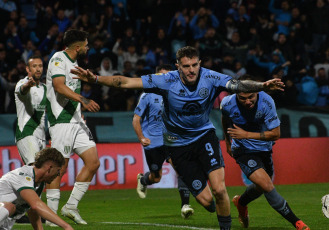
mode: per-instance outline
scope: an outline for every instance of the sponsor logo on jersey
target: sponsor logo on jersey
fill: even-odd
[[[196,190],[197,190],[201,189],[202,185],[202,182],[199,180],[194,180],[192,183],[192,187]]]
[[[256,161],[251,159],[251,160],[248,161],[248,166],[252,168],[257,166],[257,162]]]
[[[278,119],[278,117],[276,116],[268,120],[268,122],[271,122]]]
[[[234,112],[233,115],[233,117],[239,117],[240,115],[240,113],[238,112]]]
[[[33,105],[33,108],[37,111],[45,111],[46,107],[46,105],[42,105],[38,104],[37,105]]]
[[[60,63],[58,62],[63,62],[63,60],[61,58],[57,57],[56,57],[52,59],[51,62],[55,62],[55,66],[57,62],[58,64],[57,65]]]
[[[66,154],[70,154],[71,152],[71,147],[69,146],[64,146],[64,151]]]
[[[157,98],[155,98],[154,103],[159,103],[159,99]]]
[[[220,80],[220,76],[214,75],[207,75],[206,78],[211,78],[216,80]]]
[[[166,84],[167,83],[171,83],[176,82],[179,80],[177,79],[165,79]]]
[[[32,179],[32,178],[27,176],[24,178],[28,181],[31,181]]]
[[[270,102],[264,98],[263,97],[262,102],[267,105],[271,110],[272,108],[272,106]]]
[[[167,136],[167,140],[170,141],[174,141],[178,140],[178,138],[173,136]]]
[[[199,115],[203,113],[201,106],[197,101],[189,101],[191,102],[186,102],[183,107],[183,111],[177,113],[178,116],[188,116]]]
[[[55,62],[54,64],[55,66],[59,66],[59,62]]]
[[[209,90],[206,88],[201,88],[199,91],[199,95],[201,98],[205,98],[209,96]]]

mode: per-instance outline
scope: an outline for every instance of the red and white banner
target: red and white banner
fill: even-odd
[[[328,157],[329,151],[329,137],[322,138],[294,138],[280,139],[274,147],[273,159],[275,172],[274,183],[279,184],[321,183],[325,182],[329,182]],[[114,144],[97,144],[97,148],[100,161],[100,167],[92,181],[90,189],[121,189],[136,188],[137,174],[143,172],[145,173],[148,169],[141,145],[138,143],[126,143]],[[0,149],[0,176],[10,171],[23,165],[16,146],[2,146]],[[239,167],[231,157],[226,152],[225,142],[220,142],[225,162],[225,178],[227,186],[232,186],[243,185],[242,175]],[[82,161],[77,155],[73,155],[70,160],[67,172],[62,179],[62,190],[71,190],[74,184],[76,176],[83,165]],[[168,163],[163,164],[163,176],[161,182],[149,187],[160,188],[168,188],[177,187],[177,182],[176,173]]]

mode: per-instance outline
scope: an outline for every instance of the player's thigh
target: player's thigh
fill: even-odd
[[[34,162],[36,154],[43,148],[45,147],[45,141],[43,140],[41,140],[33,136],[28,136],[24,138],[18,141],[17,140],[17,145],[18,151],[23,161],[26,165],[28,165]]]
[[[199,160],[202,166],[204,172],[208,174],[213,171],[223,167],[225,167],[224,161],[217,136],[216,137],[215,131],[211,130],[203,137],[194,144],[196,144],[195,148],[197,152],[198,156],[198,160]]]
[[[183,181],[189,189],[193,196],[197,196],[206,188],[207,184],[207,174],[203,170],[202,166],[197,158],[193,159],[191,156],[191,154],[195,148],[194,144],[186,146],[180,147],[170,147],[169,149],[171,157],[172,162],[177,172],[180,176]]]
[[[60,152],[61,152],[65,159],[66,158],[70,158],[70,156],[73,150],[73,146],[79,129],[79,124],[64,123],[60,123],[53,126],[49,128],[49,132],[51,137],[51,147],[55,148]]]
[[[265,192],[270,192],[274,187],[273,183],[270,177],[267,173],[263,168],[260,168],[256,170],[249,176],[249,180],[251,180],[255,185],[259,187]]]
[[[249,178],[250,175],[255,171],[261,168],[265,169],[262,158],[259,153],[243,153],[245,154],[238,155],[234,155],[236,162],[240,167],[244,174]]]
[[[73,151],[83,159],[88,155],[87,157],[94,161],[94,160],[98,159],[97,151],[95,142],[94,141],[93,137],[89,129],[84,123],[80,123],[80,125],[77,132],[73,146]],[[86,155],[83,158],[82,155]]]
[[[161,171],[164,160],[165,162],[166,156],[166,152],[164,147],[162,145],[161,147],[150,149],[144,149],[144,151],[146,159],[150,172],[155,174],[155,177],[159,177],[160,176],[159,173]]]

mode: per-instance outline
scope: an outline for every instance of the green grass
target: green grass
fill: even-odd
[[[210,229],[219,229],[216,215],[213,213],[209,213],[191,197],[190,202],[195,211],[193,216],[186,220],[182,219],[180,215],[180,199],[177,189],[149,189],[148,194],[146,199],[140,199],[133,188],[128,190],[98,190],[88,191],[79,205],[80,213],[83,218],[89,223],[85,226],[75,225],[72,221],[64,217],[64,220],[72,224],[74,229],[87,229],[98,230],[109,229],[114,230],[145,229],[149,230],[154,229],[184,229],[184,225],[190,227],[185,229],[195,229],[199,228]],[[329,229],[329,220],[322,215],[321,206],[321,197],[329,192],[329,183],[322,184],[286,185],[276,186],[277,190],[288,202],[290,206],[297,216],[310,226],[311,230],[325,230]],[[254,230],[277,230],[294,229],[290,223],[289,223],[270,207],[263,195],[258,199],[249,205],[250,225],[249,229]],[[242,229],[237,218],[238,212],[231,202],[232,229]],[[231,199],[236,194],[240,194],[244,191],[245,187],[228,187],[228,192]],[[67,200],[70,192],[62,192],[61,197],[60,208]],[[15,224],[14,229],[32,229],[31,226]],[[45,229],[59,229],[57,228],[45,227]],[[161,226],[156,224],[163,224],[166,226]],[[177,227],[172,227],[167,225],[174,225]],[[42,198],[45,199],[45,193]]]

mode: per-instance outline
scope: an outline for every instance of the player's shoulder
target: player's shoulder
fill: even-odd
[[[220,80],[223,78],[225,78],[229,77],[229,76],[222,73],[220,73],[216,71],[202,67],[201,66],[200,71],[201,77],[205,79]]]
[[[27,76],[25,77],[24,78],[19,80],[16,85],[20,85],[24,84],[28,81],[28,77]]]
[[[49,61],[49,66],[53,66],[51,65],[54,64],[54,66],[58,66],[61,63],[65,63],[65,55],[63,51],[59,51],[57,52],[53,55]]]
[[[223,109],[227,109],[233,106],[234,106],[235,103],[234,103],[236,99],[236,94],[232,94],[234,95],[229,95],[224,97],[221,102],[220,108]]]
[[[275,108],[275,103],[273,99],[270,95],[265,92],[261,91],[260,93],[259,91],[259,98],[260,102],[264,107],[272,109],[274,106]]]

